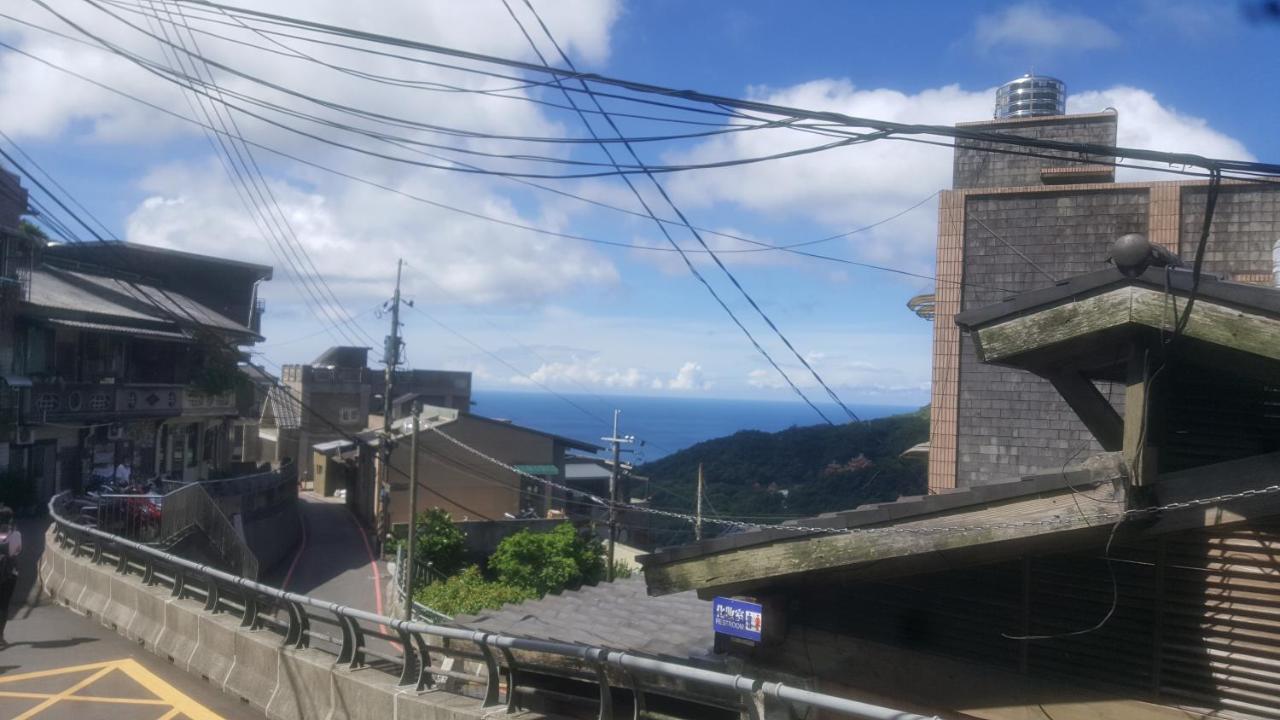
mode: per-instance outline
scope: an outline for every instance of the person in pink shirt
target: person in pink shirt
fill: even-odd
[[[0,505],[0,649],[7,645],[4,634],[9,614],[9,606],[15,589],[17,577],[17,559],[22,549],[22,537],[14,522],[14,511],[10,508]]]

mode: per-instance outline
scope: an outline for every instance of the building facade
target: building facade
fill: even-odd
[[[269,267],[120,242],[53,245],[21,223],[22,202],[0,208],[4,244],[3,291],[0,295],[0,363],[6,385],[0,395],[0,461],[21,505],[36,506],[60,490],[85,488],[96,480],[126,472],[135,480],[171,479],[188,481],[220,476],[232,471],[233,428],[241,416],[237,363],[242,348],[261,339],[256,330],[262,307],[257,297],[258,284],[272,277]]]
[[[1022,371],[979,363],[971,342],[955,325],[955,315],[1074,275],[1106,267],[1111,245],[1123,233],[1139,233],[1190,261],[1199,238],[1208,182],[1200,179],[1115,182],[1110,157],[1085,158],[1045,152],[1048,157],[1027,157],[998,151],[1021,149],[960,140],[954,155],[953,188],[941,193],[938,232],[930,451],[928,484],[931,492],[996,482],[1063,465],[1099,450],[1092,437],[1048,381]],[[1238,282],[1272,284],[1272,254],[1280,235],[1280,185],[1224,183],[1216,208],[1204,270]],[[1110,113],[1047,116],[963,124],[970,127],[1045,139],[1115,146],[1119,116]],[[1103,382],[1097,386],[1121,410],[1124,390]]]
[[[380,429],[383,424],[381,412],[386,372],[368,367],[368,347],[338,346],[328,349],[309,364],[284,365],[280,379],[281,387],[270,389],[263,407],[259,430],[261,459],[278,465],[284,459],[300,460],[300,480],[315,482],[315,469],[309,461],[313,446],[349,438],[369,428]],[[399,401],[393,401],[393,419],[406,415],[411,401],[467,412],[470,406],[471,376],[469,372],[429,370],[396,371],[394,393]]]

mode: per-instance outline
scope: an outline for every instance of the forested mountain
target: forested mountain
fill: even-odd
[[[900,458],[902,451],[928,439],[929,417],[927,407],[913,413],[836,426],[793,427],[776,433],[745,431],[699,444],[636,468],[635,474],[650,479],[648,491],[652,507],[692,513],[699,463],[703,466],[706,489],[704,515],[747,519],[772,524],[788,518],[851,509],[861,504],[891,501],[901,496],[925,493],[926,462]],[[666,545],[689,540],[692,536],[687,524],[657,520],[657,542]],[[708,534],[718,534],[724,529],[708,526]]]

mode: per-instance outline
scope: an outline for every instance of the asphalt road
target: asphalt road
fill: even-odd
[[[197,677],[190,675],[96,622],[61,607],[39,593],[37,565],[43,546],[47,521],[26,521],[19,523],[25,546],[19,562],[20,577],[5,638],[12,644],[0,651],[0,717],[48,720],[96,718],[129,720],[147,718],[238,719],[261,718],[262,714]]]

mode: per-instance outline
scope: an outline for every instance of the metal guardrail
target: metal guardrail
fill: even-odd
[[[163,498],[163,509],[160,515],[160,543],[174,543],[184,534],[194,529],[199,530],[228,567],[239,570],[241,577],[258,578],[259,567],[256,557],[217,503],[201,484],[190,484],[167,494]]]
[[[404,607],[407,577],[405,571],[405,563],[406,553],[404,547],[398,547],[392,583],[396,590],[397,607]],[[451,622],[453,617],[413,600],[413,613],[415,618],[434,623]],[[414,560],[415,565],[414,572],[414,578],[427,578],[426,584],[432,583],[432,577],[435,572],[429,563],[424,563]]]
[[[444,625],[406,621],[283,590],[224,572],[73,521],[64,516],[67,493],[58,494],[49,503],[57,543],[78,556],[90,551],[93,564],[114,563],[116,571],[124,575],[139,574],[146,585],[168,585],[172,598],[202,597],[206,613],[234,612],[240,615],[242,628],[278,631],[285,646],[304,649],[316,641],[336,648],[336,662],[354,668],[364,666],[368,656],[378,657],[399,667],[399,685],[423,690],[436,687],[439,678],[483,686],[482,701],[485,708],[504,704],[515,710],[524,673],[546,670],[524,657],[518,663],[514,652],[551,656],[583,666],[585,678],[598,686],[598,719],[611,720],[615,717],[610,672],[624,679],[633,695],[633,717],[644,716],[645,695],[661,695],[739,711],[754,719],[762,717],[766,702],[793,708],[818,708],[861,720],[928,720],[925,716],[756,679],[598,647],[509,636]],[[433,653],[483,663],[484,678],[433,665]],[[366,645],[368,635],[399,643],[400,656],[379,654]],[[654,684],[656,679],[679,682],[690,690],[684,695]],[[334,638],[313,628],[318,624],[335,625],[340,635]],[[281,622],[267,614],[274,607],[284,611],[287,620]],[[454,643],[475,649],[471,653]]]

